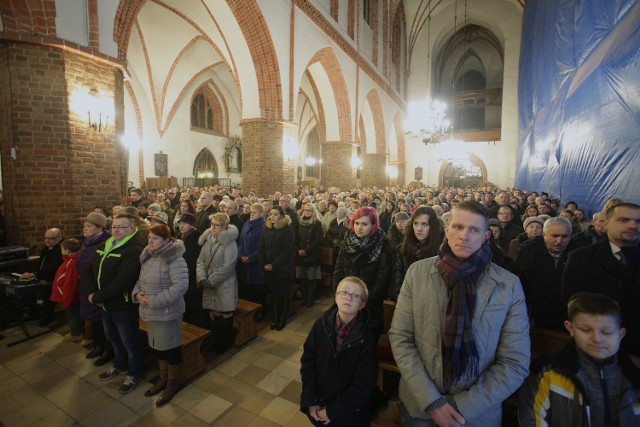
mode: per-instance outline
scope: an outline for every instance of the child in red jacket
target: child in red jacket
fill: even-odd
[[[76,262],[81,244],[77,239],[70,238],[63,241],[60,246],[63,257],[63,262],[57,269],[52,286],[51,301],[61,303],[65,309],[70,328],[70,334],[63,337],[63,342],[80,342],[83,338],[83,323],[80,319],[79,288],[79,278],[76,266]]]

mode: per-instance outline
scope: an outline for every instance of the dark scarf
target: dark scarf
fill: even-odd
[[[481,275],[491,260],[491,252],[488,240],[483,244],[480,249],[464,261],[458,260],[453,254],[446,238],[440,247],[439,256],[436,266],[448,289],[448,297],[443,324],[443,371],[445,392],[448,392],[452,386],[460,382],[465,382],[472,378],[477,377],[479,369],[479,357],[471,326],[475,304],[475,287]]]
[[[353,231],[349,230],[344,237],[344,249],[347,254],[357,254],[357,258],[363,262],[370,263],[376,262],[382,251],[383,244],[385,240],[385,236],[383,230],[379,228],[375,234],[361,238],[357,237]]]

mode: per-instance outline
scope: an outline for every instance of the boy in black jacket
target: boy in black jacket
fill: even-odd
[[[376,344],[368,310],[364,310],[368,295],[367,285],[357,277],[346,277],[338,285],[335,297],[335,303],[316,321],[305,342],[301,362],[302,391],[300,405],[300,410],[307,415],[314,425],[349,426],[368,426],[370,422],[370,410],[369,399],[374,386],[377,366]]]

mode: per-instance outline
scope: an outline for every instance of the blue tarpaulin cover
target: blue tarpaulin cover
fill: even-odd
[[[591,213],[600,210],[609,198],[618,197],[627,202],[640,203],[640,0],[529,0],[525,2],[519,73],[519,143],[517,161],[516,188],[548,192],[551,198],[561,198],[561,205],[572,199]]]

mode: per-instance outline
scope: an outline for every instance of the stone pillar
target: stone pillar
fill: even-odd
[[[47,228],[60,227],[66,237],[81,235],[81,218],[91,211],[97,205],[110,207],[121,202],[126,193],[127,151],[116,141],[116,135],[122,134],[124,126],[123,106],[124,102],[123,77],[118,67],[74,52],[53,47],[15,42],[2,42],[0,46],[0,128],[2,171],[5,204],[4,211],[8,228],[8,244],[30,246],[43,244],[43,236]],[[90,94],[91,90],[103,96],[105,113],[109,115],[108,124],[104,115],[102,123],[108,127],[99,131],[88,126],[88,112],[99,104]],[[98,114],[94,109],[93,119]]]
[[[287,194],[296,191],[295,178],[295,166],[293,162],[284,158],[283,151],[283,142],[288,142],[297,146],[296,136],[297,132],[297,126],[286,123],[257,119],[253,120],[242,120],[241,125],[243,130],[242,181],[242,189],[244,194],[254,191],[260,197],[265,197],[277,191]]]
[[[405,185],[406,179],[406,161],[398,161],[395,166],[397,167],[398,173],[398,177],[396,181],[396,185],[402,186]]]
[[[387,163],[387,158],[386,154],[370,153],[372,154],[362,154],[361,178],[363,187],[374,187],[372,186],[384,187],[387,185],[388,179],[385,168]]]
[[[321,166],[321,183],[325,188],[334,187],[338,187],[343,191],[347,191],[356,186],[356,170],[351,163],[352,156],[357,153],[357,145],[338,141],[322,143],[322,156],[323,162]]]

